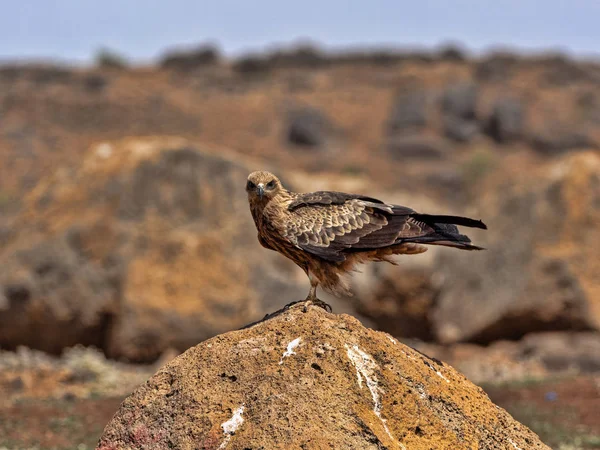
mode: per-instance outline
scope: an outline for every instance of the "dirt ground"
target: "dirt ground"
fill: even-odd
[[[577,376],[566,378],[516,382],[507,384],[485,385],[483,387],[494,402],[508,411],[518,420],[528,426],[539,435],[541,439],[553,449],[600,449],[600,376]]]
[[[82,450],[94,448],[103,429],[125,397],[174,355],[167,355],[152,366],[128,365],[105,359],[101,353],[93,349],[78,347],[68,351],[61,358],[51,357],[39,352],[22,348],[17,352],[0,352],[0,450],[43,449],[75,449]],[[600,375],[575,375],[540,379],[526,379],[501,383],[481,383],[494,402],[507,410],[518,420],[530,427],[553,449],[567,450],[600,448]]]
[[[94,448],[104,427],[117,409],[121,401],[156,371],[158,366],[137,366],[120,363],[106,359],[102,353],[95,349],[78,346],[67,350],[60,357],[50,356],[41,352],[21,347],[15,352],[0,351],[0,450],[43,449],[75,449],[82,450]],[[163,360],[156,363],[162,365]]]
[[[56,400],[46,399],[35,399],[18,402],[10,406],[0,409],[0,448],[15,449],[76,449],[81,450],[94,448],[106,423],[110,420],[123,398],[118,397],[81,399],[69,398]]]

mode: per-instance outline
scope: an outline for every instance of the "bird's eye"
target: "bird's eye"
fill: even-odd
[[[272,189],[275,188],[275,182],[276,181],[272,180],[266,184],[266,188],[268,189]]]
[[[246,190],[252,190],[256,188],[256,185],[251,181],[249,180],[247,181]]]

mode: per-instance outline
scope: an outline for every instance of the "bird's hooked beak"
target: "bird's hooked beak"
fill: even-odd
[[[257,193],[260,199],[262,199],[264,195],[264,184],[261,183],[257,185]]]

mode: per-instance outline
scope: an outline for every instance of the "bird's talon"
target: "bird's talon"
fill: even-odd
[[[330,313],[332,312],[332,310],[331,306],[327,303],[317,298],[314,299],[305,301],[307,302],[303,309],[303,313],[307,311],[308,306],[313,305],[321,308]]]
[[[284,311],[286,311],[293,307],[294,306],[300,303],[304,302],[304,300],[298,300],[300,301],[295,301],[291,302],[284,306]]]

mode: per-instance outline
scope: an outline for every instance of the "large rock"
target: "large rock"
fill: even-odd
[[[435,264],[437,254],[435,248],[424,254],[416,256],[396,257],[398,265],[380,264],[370,264],[361,268],[361,272],[353,275],[352,280],[352,288],[354,295],[351,300],[355,310],[363,316],[373,321],[379,330],[386,331],[398,337],[417,338],[421,340],[430,341],[435,339],[431,319],[431,313],[435,307],[440,290],[440,285],[432,270]]]
[[[286,135],[287,142],[293,145],[302,147],[313,148],[323,147],[326,143],[331,134],[333,128],[329,119],[320,111],[314,108],[306,107],[292,109],[288,114]]]
[[[485,393],[452,368],[399,343],[387,334],[367,329],[351,316],[330,314],[312,306],[305,314],[301,308],[294,308],[246,329],[218,336],[192,348],[167,365],[125,400],[104,431],[97,448],[102,450],[143,448],[164,449],[244,449],[293,448],[315,449],[330,448],[357,449],[547,449],[535,434],[491,402]]]
[[[473,139],[479,132],[480,127],[478,122],[474,120],[460,118],[458,117],[446,116],[443,121],[443,125],[444,135],[451,140],[461,143],[467,143]]]
[[[117,298],[120,270],[116,265],[97,265],[83,255],[77,230],[73,229],[48,240],[32,243],[0,259],[2,266],[0,273],[0,347],[13,350],[22,345],[54,353],[60,353],[63,348],[78,344],[103,346],[106,332],[118,307]]]
[[[456,84],[447,88],[442,97],[441,102],[442,112],[446,115],[467,120],[472,120],[476,119],[477,113],[477,109],[478,89],[476,85],[468,82]]]
[[[474,84],[465,82],[450,86],[444,93],[441,100],[441,105],[443,116],[443,130],[446,137],[455,141],[462,143],[468,142],[477,135],[479,128],[479,124],[477,120],[478,87]]]
[[[518,99],[507,97],[497,99],[494,104],[492,112],[488,120],[486,130],[489,136],[499,143],[508,143],[521,137],[523,133],[525,117],[523,105]]]
[[[462,228],[477,244],[487,249],[480,252],[463,252],[453,249],[431,246],[425,254],[414,256],[401,256],[396,259],[398,266],[370,264],[361,268],[362,273],[353,275],[353,302],[356,310],[373,321],[378,328],[398,337],[417,338],[445,343],[468,342],[487,344],[499,339],[518,339],[529,333],[560,330],[565,331],[600,330],[600,258],[600,187],[600,156],[594,153],[577,153],[541,166],[536,170],[506,178],[506,172],[490,177],[489,183],[478,191],[478,207],[470,210],[446,209],[442,205],[428,204],[417,196],[411,200],[422,211],[437,211],[482,218],[489,227],[487,231]],[[392,201],[401,204],[409,204],[410,199],[392,197]]]
[[[428,119],[427,115],[428,97],[426,90],[415,90],[417,91],[403,92],[398,94],[394,100],[391,112],[386,124],[386,133],[389,135],[394,135],[398,133],[404,133],[408,132],[413,133],[418,132],[427,126]]]
[[[77,171],[60,171],[42,181],[25,200],[26,207],[12,227],[16,233],[0,252],[0,347],[9,348],[24,345],[56,353],[77,343],[97,345],[112,357],[141,361],[152,361],[168,348],[173,347],[182,351],[199,341],[257,319],[278,305],[271,304],[266,293],[275,290],[285,293],[286,297],[300,299],[306,295],[308,285],[301,272],[276,253],[263,250],[258,243],[243,188],[250,167],[223,154],[192,148],[184,139],[148,138],[105,143],[94,148]]]
[[[554,330],[600,330],[600,258],[600,156],[594,153],[581,153],[567,156],[558,161],[509,179],[499,179],[489,184],[481,195],[479,213],[489,226],[488,232],[474,234],[478,243],[487,248],[485,252],[456,254],[450,260],[448,252],[442,253],[433,270],[443,281],[431,318],[435,334],[441,342],[470,341],[485,343],[501,338],[516,339],[527,333]]]
[[[597,148],[597,144],[589,133],[584,130],[579,130],[565,129],[565,125],[552,126],[550,125],[539,131],[532,133],[530,139],[532,147],[539,153],[550,156],[560,154],[571,151],[576,151],[587,150]]]

